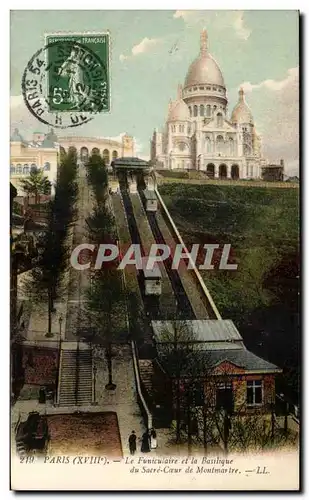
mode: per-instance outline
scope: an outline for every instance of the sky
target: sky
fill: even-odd
[[[44,45],[44,33],[69,31],[76,32],[109,30],[111,34],[111,113],[99,114],[90,123],[74,128],[74,135],[118,138],[125,133],[135,136],[136,146],[135,154],[146,159],[150,152],[150,141],[154,128],[161,128],[166,121],[169,99],[176,99],[178,83],[183,84],[190,63],[198,56],[200,32],[203,28],[207,28],[209,51],[220,66],[227,87],[230,115],[237,100],[239,88],[242,84],[246,92],[246,99],[252,111],[257,130],[262,135],[263,153],[270,162],[277,162],[284,157],[287,175],[298,175],[299,163],[298,140],[299,105],[298,70],[299,63],[298,12],[293,10],[261,11],[196,10],[174,11],[86,11],[11,11],[11,129],[17,128],[26,139],[30,139],[34,130],[47,131],[47,127],[30,114],[23,101],[21,93],[21,82],[24,69],[32,55]],[[67,135],[73,133],[71,129],[58,134]],[[176,45],[178,50],[170,50]]]

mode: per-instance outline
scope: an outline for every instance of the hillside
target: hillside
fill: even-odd
[[[298,312],[299,292],[299,190],[289,189],[216,185],[193,185],[174,183],[160,185],[160,191],[169,210],[188,247],[193,243],[206,243],[231,244],[231,261],[238,264],[238,271],[228,271],[216,269],[201,272],[222,316],[233,320],[243,335],[248,347],[265,358],[278,364],[284,370],[291,394],[295,400],[298,390],[299,354],[299,316]],[[214,262],[218,261],[219,256],[215,254]]]

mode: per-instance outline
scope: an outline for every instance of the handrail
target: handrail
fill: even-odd
[[[182,245],[185,252],[188,256],[191,265],[201,287],[203,292],[211,306],[213,311],[215,315],[218,320],[222,319],[220,314],[212,298],[210,293],[203,280],[197,268],[195,263],[192,258],[190,252],[188,252],[187,248],[168,210],[157,188],[155,188],[155,192],[157,195],[161,205],[176,236],[181,245]]]
[[[136,348],[135,343],[132,339],[131,344],[133,359],[133,363],[136,382],[136,384],[138,395],[147,416],[147,428],[150,429],[152,428],[152,417],[142,393],[140,382],[140,377],[137,358],[136,353]]]
[[[59,407],[60,402],[60,398],[61,380],[62,365],[63,359],[63,351],[61,348],[61,338],[59,346],[60,350],[59,357],[58,378],[57,389],[57,398],[56,403]]]

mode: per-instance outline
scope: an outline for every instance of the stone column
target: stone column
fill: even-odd
[[[229,164],[227,164],[227,178],[229,178],[230,180],[231,176],[231,165]]]
[[[219,178],[219,165],[215,165],[215,171],[214,176],[215,178]]]

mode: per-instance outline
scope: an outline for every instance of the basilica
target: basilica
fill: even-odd
[[[208,38],[206,30],[202,30],[200,41],[200,53],[190,66],[187,73],[184,84],[178,86],[177,99],[169,102],[168,115],[165,127],[162,131],[155,130],[151,142],[151,159],[156,169],[193,169],[203,171],[211,178],[253,179],[262,177],[262,168],[265,163],[261,153],[261,140],[256,130],[253,117],[245,98],[244,90],[240,88],[238,101],[229,118],[227,108],[228,104],[227,91],[222,73],[217,63],[208,50]]]

